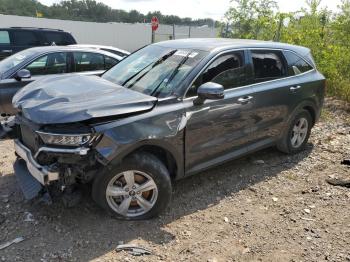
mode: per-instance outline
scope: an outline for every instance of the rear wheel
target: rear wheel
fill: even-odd
[[[96,178],[93,184],[93,197],[96,202],[114,216],[121,219],[135,220],[146,219],[153,217],[164,211],[170,201],[172,190],[170,177],[168,171],[162,162],[157,158],[150,154],[143,153],[134,155],[124,160],[122,164],[105,172]]]
[[[309,138],[311,132],[312,124],[312,118],[309,112],[304,109],[297,114],[291,122],[288,129],[282,138],[277,145],[277,147],[280,151],[291,154],[300,152],[300,151],[304,150]]]

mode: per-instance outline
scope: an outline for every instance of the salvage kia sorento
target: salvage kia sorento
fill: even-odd
[[[13,104],[17,111],[13,132],[16,132],[15,150],[18,157],[14,166],[17,178],[26,198],[30,199],[49,191],[54,187],[65,193],[72,192],[78,184],[92,184],[92,198],[102,207],[117,218],[126,219],[147,219],[159,214],[167,207],[171,198],[173,181],[177,180],[258,150],[273,146],[286,153],[295,153],[304,149],[312,128],[319,118],[325,94],[325,77],[317,70],[309,49],[280,43],[243,40],[206,39],[192,39],[162,42],[145,47],[130,55],[102,76],[59,76],[44,78],[25,87],[14,96]]]

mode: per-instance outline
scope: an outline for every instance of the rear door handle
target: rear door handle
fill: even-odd
[[[5,53],[12,53],[14,51],[12,50],[3,50],[0,52]]]
[[[290,87],[290,91],[294,92],[302,88],[300,87],[302,86],[292,86],[294,87]]]
[[[246,104],[250,102],[253,98],[252,96],[245,96],[247,97],[242,97],[238,99],[238,102],[241,104]]]

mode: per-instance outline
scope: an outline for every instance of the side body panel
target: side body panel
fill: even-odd
[[[145,146],[153,146],[161,148],[169,152],[175,159],[177,167],[177,171],[176,178],[180,178],[184,176],[184,138],[186,122],[186,118],[184,113],[183,104],[175,98],[171,98],[159,102],[152,111],[139,115],[133,116],[103,124],[94,125],[95,132],[103,133],[103,137],[96,147],[96,150],[100,156],[103,164],[116,165],[120,163],[125,156]]]

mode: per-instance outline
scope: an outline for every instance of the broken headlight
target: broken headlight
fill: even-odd
[[[37,132],[45,144],[53,145],[70,146],[81,146],[85,145],[90,144],[97,138],[97,135],[93,134],[59,134],[49,133],[38,131]]]

